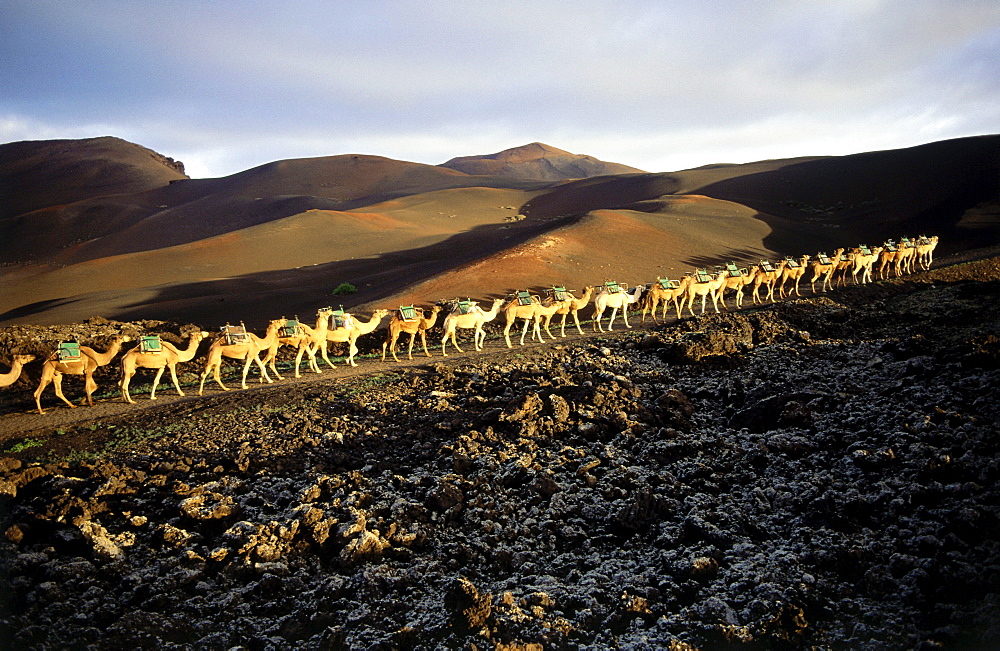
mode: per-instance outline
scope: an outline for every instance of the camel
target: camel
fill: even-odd
[[[715,312],[719,313],[718,305],[719,291],[725,284],[728,271],[722,269],[707,281],[701,281],[693,276],[688,284],[686,293],[681,300],[682,304],[686,301],[689,313],[694,317],[693,306],[695,296],[701,296],[702,300],[701,313],[704,314],[706,309],[706,303],[708,296],[712,297]]]
[[[812,272],[812,277],[810,281],[812,292],[816,294],[815,285],[816,280],[822,277],[821,287],[821,291],[826,292],[830,287],[830,281],[835,270],[844,251],[843,247],[835,250],[833,255],[827,258],[824,253],[819,253],[816,258],[810,265]]]
[[[464,352],[458,345],[456,337],[457,328],[474,330],[474,346],[476,351],[482,351],[486,335],[483,329],[483,324],[493,321],[498,315],[504,299],[495,299],[492,308],[487,312],[475,305],[466,314],[461,314],[458,303],[446,316],[443,325],[445,334],[442,338],[442,355],[447,357],[446,347],[449,336],[457,352]]]
[[[308,336],[297,316],[295,320],[289,321],[279,330],[278,335],[274,342],[269,347],[267,353],[262,361],[270,370],[279,381],[285,379],[280,374],[276,367],[276,358],[281,346],[285,345],[293,347],[300,350],[304,342]]]
[[[420,335],[425,355],[431,357],[426,345],[426,331],[435,325],[437,315],[441,310],[441,305],[434,305],[431,309],[431,316],[427,317],[423,310],[417,310],[418,314],[417,318],[410,320],[404,320],[401,311],[395,311],[389,324],[387,335],[382,347],[382,361],[385,361],[387,349],[391,351],[393,359],[398,362],[400,361],[396,354],[396,344],[401,333],[408,333],[410,337],[408,351],[408,359],[412,360],[412,351],[416,335]]]
[[[358,338],[374,331],[385,317],[389,314],[388,310],[379,308],[375,310],[368,322],[360,321],[348,314],[344,315],[344,325],[327,331],[326,340],[320,350],[323,359],[331,368],[335,367],[328,357],[328,348],[329,342],[339,343],[344,342],[348,343],[348,356],[346,361],[349,366],[356,367],[355,357],[359,351],[356,344]]]
[[[653,320],[657,325],[656,311],[660,303],[663,302],[662,318],[665,322],[669,302],[673,301],[678,319],[681,319],[681,297],[685,295],[688,284],[691,280],[691,276],[685,276],[678,282],[666,281],[675,286],[668,288],[664,288],[664,279],[658,278],[644,294],[640,304],[641,310],[641,324],[644,324],[647,312],[651,314]]]
[[[316,358],[317,351],[325,348],[330,316],[334,315],[331,307],[318,309],[314,328],[304,324],[299,324],[304,334],[299,342],[295,363],[295,378],[301,378],[300,364],[304,354],[308,355],[308,366],[315,373],[321,373]],[[332,362],[326,361],[332,367]]]
[[[519,292],[517,296],[508,302],[501,310],[505,316],[504,336],[507,347],[512,348],[510,337],[510,330],[518,318],[525,320],[520,339],[520,345],[524,345],[524,341],[529,325],[533,325],[533,333],[532,338],[544,342],[541,332],[541,328],[543,324],[549,337],[554,340],[556,338],[550,331],[548,326],[552,316],[567,305],[570,299],[563,301],[554,301],[545,306],[537,295],[527,296],[527,292]]]
[[[909,274],[913,272],[914,263],[917,257],[916,244],[915,239],[902,238],[897,257],[895,267],[895,272],[897,277],[901,277],[904,273]]]
[[[79,346],[79,356],[75,359],[69,359],[60,361],[58,352],[52,353],[43,363],[40,383],[34,394],[37,409],[40,414],[45,413],[40,404],[40,396],[49,383],[53,383],[56,396],[63,400],[70,408],[76,408],[64,395],[62,389],[62,375],[83,375],[85,379],[86,404],[93,407],[92,395],[98,387],[92,376],[97,368],[108,365],[121,349],[122,344],[132,340],[128,335],[117,335],[111,340],[111,344],[104,353],[99,353],[87,346]]]
[[[262,351],[268,350],[278,337],[278,332],[286,323],[288,319],[283,318],[270,321],[263,339],[252,333],[246,333],[244,340],[232,343],[226,343],[226,336],[221,336],[212,343],[207,353],[204,368],[201,374],[198,395],[202,395],[205,381],[209,373],[213,372],[213,377],[217,384],[225,391],[231,390],[223,384],[220,377],[221,362],[224,357],[235,359],[244,360],[241,384],[242,389],[248,389],[246,381],[251,363],[256,362],[261,372],[261,382],[273,383],[267,372],[265,367],[259,356]]]
[[[293,332],[288,332],[289,327],[283,327],[269,347],[263,361],[279,380],[284,379],[278,372],[275,364],[278,351],[282,345],[294,346],[297,350],[295,364],[295,378],[301,378],[300,366],[303,354],[307,354],[309,358],[308,365],[316,374],[321,372],[315,359],[316,351],[319,342],[325,343],[325,336],[328,328],[329,316],[334,312],[330,307],[318,310],[315,328],[297,322]],[[328,362],[332,368],[332,363]]]
[[[595,310],[593,324],[594,329],[605,332],[601,322],[603,313],[609,306],[612,310],[607,331],[612,331],[613,322],[620,309],[626,328],[632,328],[627,319],[629,306],[638,302],[642,295],[644,287],[640,285],[635,286],[630,292],[627,286],[621,286],[621,291],[613,292],[608,290],[608,285],[604,285],[599,291],[594,299]]]
[[[554,314],[562,315],[560,337],[565,337],[565,331],[567,315],[572,314],[577,329],[579,334],[583,334],[580,324],[578,313],[579,310],[587,306],[592,298],[593,290],[593,286],[584,286],[583,293],[578,299],[571,292],[567,292],[567,301]],[[543,306],[548,306],[556,302],[554,296],[548,296],[543,302]],[[548,332],[548,323],[552,316],[546,317],[545,327]]]
[[[156,400],[155,393],[165,369],[169,368],[173,384],[179,396],[185,395],[180,386],[176,372],[176,364],[191,361],[195,356],[201,341],[211,335],[203,331],[194,331],[189,336],[187,349],[179,350],[173,345],[165,341],[161,342],[162,349],[158,352],[143,352],[140,344],[126,353],[121,359],[122,375],[119,385],[123,399],[126,403],[137,404],[130,395],[129,388],[130,381],[138,368],[158,369],[153,381],[149,400]]]
[[[736,306],[739,310],[742,306],[744,288],[753,282],[759,269],[759,265],[751,265],[749,268],[739,269],[739,275],[734,276],[731,271],[726,275],[725,282],[718,290],[718,298],[723,309],[726,309],[725,294],[727,290],[732,289],[736,295]]]
[[[29,355],[14,355],[11,364],[11,370],[6,373],[0,374],[0,387],[5,387],[14,384],[19,378],[21,374],[23,366],[34,360],[36,356],[28,354]]]
[[[797,266],[793,266],[793,262],[791,258],[786,258],[786,264],[782,271],[778,284],[779,290],[779,297],[784,299],[785,295],[784,286],[787,280],[792,280],[794,283],[793,289],[796,296],[801,296],[799,289],[799,283],[806,270],[806,266],[810,257],[808,254],[804,254],[797,262]],[[793,290],[789,290],[790,297]]]
[[[917,266],[925,271],[929,270],[933,259],[933,252],[938,244],[939,236],[933,236],[929,238],[925,237],[918,238],[916,249],[916,256]]]
[[[783,273],[784,268],[787,264],[787,260],[782,260],[775,266],[765,261],[761,261],[760,267],[753,281],[753,289],[752,296],[754,304],[765,302],[759,298],[758,291],[761,285],[765,285],[767,289],[767,293],[764,300],[769,300],[773,303],[775,301],[773,297],[776,282]]]
[[[875,247],[867,253],[864,252],[864,248],[854,255],[853,265],[851,269],[851,273],[854,280],[854,285],[861,284],[866,284],[872,281],[872,268],[882,250],[882,247]],[[859,272],[861,275],[861,279],[859,283],[858,276]]]
[[[837,260],[836,265],[831,274],[831,287],[842,287],[846,285],[846,279],[848,271],[853,268],[855,258],[858,254],[858,250],[852,250],[842,254]]]
[[[888,278],[891,271],[895,271],[898,278],[899,272],[898,261],[903,250],[890,240],[884,243],[883,247],[878,259],[878,275],[881,281]]]

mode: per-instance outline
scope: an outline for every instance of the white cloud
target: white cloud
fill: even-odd
[[[67,3],[50,0],[11,0],[0,8],[1,42],[0,140],[117,135],[184,161],[191,175],[224,175],[276,159],[352,152],[438,164],[454,156],[491,152],[537,140],[574,152],[659,171],[717,161],[863,151],[996,130],[1000,94],[996,79],[996,53],[1000,46],[1000,4],[990,0],[719,0],[711,2],[600,0],[486,3],[373,1],[325,3],[300,0],[281,3],[179,0],[121,4],[107,0]]]

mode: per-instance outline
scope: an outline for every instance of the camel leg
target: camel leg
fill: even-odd
[[[412,349],[414,345],[415,341],[416,333],[409,333],[410,337],[409,339],[408,352],[408,359],[412,361]]]
[[[584,334],[581,327],[579,318],[578,314],[578,310],[574,310],[572,313],[575,322],[575,326],[578,331],[579,336]]]
[[[536,339],[544,344],[544,339],[541,333],[542,326],[541,321],[542,317],[536,317],[533,321],[533,335],[532,339],[535,340]],[[554,339],[550,333],[550,338]],[[546,326],[546,332],[548,329]]]
[[[231,390],[225,386],[221,380],[221,369],[222,359],[220,358],[218,362],[212,370],[213,378],[218,385],[225,391]]]
[[[613,327],[613,323],[618,313],[619,307],[613,307],[609,320],[609,323],[607,329],[608,332],[612,331]]]
[[[316,360],[318,344],[314,348],[311,344],[306,346],[306,353],[309,358],[309,368],[315,373],[319,374],[321,371]]]
[[[283,380],[284,378],[280,374],[276,366],[276,362],[277,350],[271,349],[263,362],[268,365],[271,371],[278,380]]]
[[[628,321],[628,303],[622,309],[622,318],[624,322],[626,328],[632,328]]]
[[[34,393],[34,397],[36,402],[36,407],[40,415],[45,413],[40,404],[40,397],[47,386],[53,381],[54,373],[47,365],[43,369],[42,375],[39,386]]]
[[[123,374],[119,384],[123,401],[130,404],[135,404],[135,401],[130,398],[129,388],[130,380],[134,372],[123,368]]]
[[[92,407],[94,404],[92,396],[97,390],[97,385],[93,378],[93,374],[92,370],[89,374],[85,374],[85,397],[87,405]]]
[[[318,346],[321,357],[327,364],[331,369],[336,367],[334,363],[329,359],[328,352],[329,340],[324,340],[321,344],[317,344]]]
[[[182,390],[180,386],[178,378],[176,372],[176,367],[174,364],[170,364],[169,367],[173,384],[178,393],[178,395],[183,397],[185,394]]]
[[[504,329],[504,335],[507,347],[512,349],[512,344],[510,338],[510,331],[514,321],[508,321]]]
[[[565,337],[565,327],[568,314],[569,313],[563,313],[562,316],[561,326],[560,333],[559,337]]]
[[[241,388],[245,390],[249,388],[246,381],[250,367],[253,361],[249,352],[248,352],[244,361],[242,373],[241,384]]]
[[[259,356],[259,351],[253,355],[253,360],[257,365],[260,371],[261,375],[260,383],[273,383],[273,381],[267,373],[266,367],[264,365]],[[248,351],[248,355],[250,354]]]
[[[55,374],[53,377],[53,383],[55,392],[57,397],[61,399],[71,408],[76,408],[76,405],[72,404],[65,396],[62,389],[62,384],[63,374]]]
[[[165,367],[160,367],[157,372],[153,381],[152,386],[150,397],[150,400],[155,400],[155,393],[158,386],[161,378],[165,370]]]
[[[524,340],[530,324],[531,320],[530,318],[524,319],[524,324],[519,342],[522,347],[524,344]]]
[[[300,365],[303,356],[305,352],[305,347],[301,345],[298,348],[295,361],[295,371],[294,378],[301,378]]]
[[[351,338],[348,342],[348,355],[347,362],[349,366],[356,367],[357,363],[353,360],[358,352],[358,349],[356,345],[356,338]]]
[[[431,357],[427,346],[426,335],[426,330],[420,330],[419,332],[423,349],[426,357]]]

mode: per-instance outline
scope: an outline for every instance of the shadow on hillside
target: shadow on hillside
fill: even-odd
[[[77,301],[77,299],[65,298],[59,298],[40,301],[28,304],[12,309],[0,314],[0,322],[24,317],[43,312],[58,307],[69,305]]]
[[[261,272],[224,279],[181,284],[162,287],[154,297],[118,310],[111,310],[105,316],[110,319],[125,321],[152,319],[187,321],[211,327],[223,323],[244,321],[248,327],[262,328],[270,318],[302,316],[308,321],[319,305],[331,305],[336,308],[373,303],[438,274],[521,244],[549,230],[572,224],[578,217],[567,217],[559,219],[526,220],[515,225],[483,225],[428,246],[357,259],[349,259],[302,268]],[[358,293],[341,296],[333,295],[332,290],[342,283],[354,284]],[[45,305],[17,307],[17,316],[23,317],[43,310]],[[426,297],[430,303],[452,297]]]

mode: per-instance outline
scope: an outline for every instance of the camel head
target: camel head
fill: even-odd
[[[372,314],[372,318],[376,318],[380,320],[384,318],[390,314],[390,310],[381,308],[379,308],[374,310]]]
[[[19,363],[23,365],[30,363],[36,359],[35,355],[27,354],[23,354],[19,355],[14,355],[12,360],[16,363]]]

